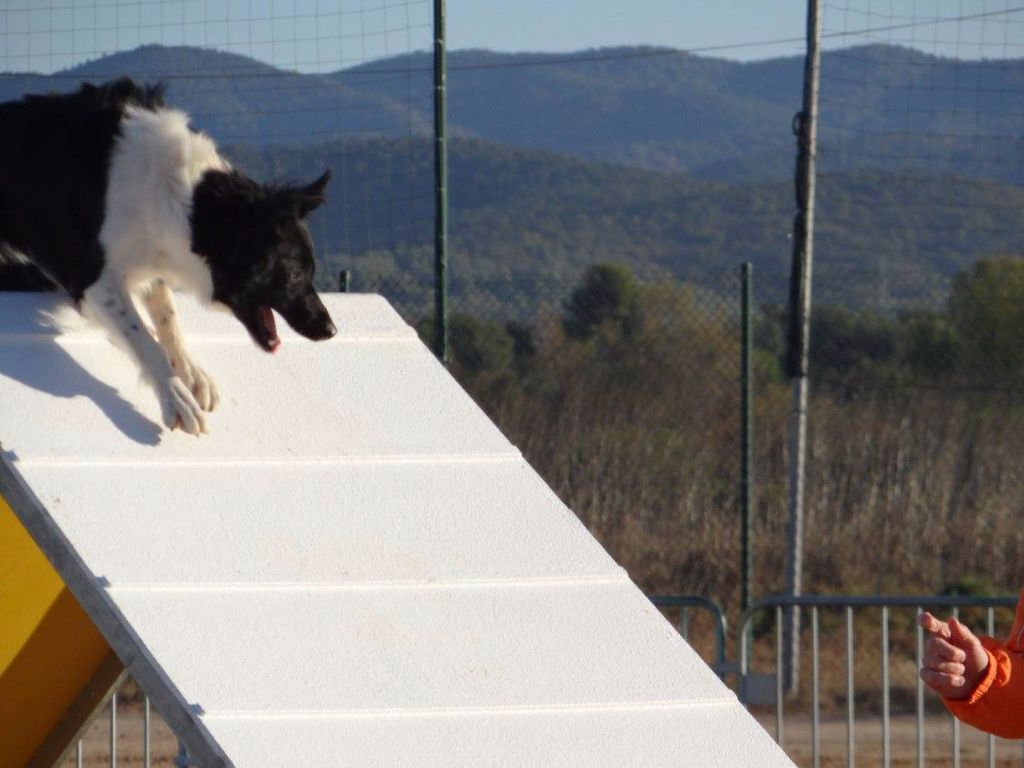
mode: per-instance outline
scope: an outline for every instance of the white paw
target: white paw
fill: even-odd
[[[172,363],[172,367],[190,391],[200,406],[204,411],[213,411],[219,403],[219,395],[217,387],[212,378],[201,368],[188,358],[183,358]]]
[[[180,427],[186,432],[193,435],[207,432],[205,417],[203,410],[186,384],[179,377],[174,376],[164,382],[159,391],[164,425],[171,430]]]

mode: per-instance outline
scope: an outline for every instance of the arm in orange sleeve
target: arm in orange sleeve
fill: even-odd
[[[989,663],[984,675],[968,698],[956,700],[943,698],[943,702],[955,717],[981,730],[1001,737],[1015,739],[1024,738],[1024,647],[1024,592],[1017,606],[1015,620],[1007,641],[1003,644],[992,638],[983,636],[979,637],[989,657]]]

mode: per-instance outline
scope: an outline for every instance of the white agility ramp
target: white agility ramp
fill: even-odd
[[[181,315],[193,355],[219,384],[222,401],[201,438],[158,431],[158,405],[124,355],[50,296],[0,295],[0,492],[132,676],[136,678],[199,765],[274,768],[317,766],[643,766],[769,767],[793,764],[463,391],[388,304],[377,296],[337,295],[324,297],[340,331],[336,339],[316,345],[287,332],[276,356],[259,352],[234,319],[182,302]],[[46,317],[61,314],[60,331]]]

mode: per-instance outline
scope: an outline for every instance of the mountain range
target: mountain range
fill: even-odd
[[[457,51],[449,54],[449,124],[453,135],[666,171],[679,171],[714,180],[780,179],[791,173],[794,142],[790,125],[801,101],[802,57],[742,63],[655,48],[615,48],[566,54],[502,54],[483,51]],[[432,129],[432,63],[428,53],[412,53],[324,74],[297,74],[233,54],[197,48],[147,46],[105,57],[50,76],[5,74],[0,80],[0,101],[20,97],[21,93],[67,89],[82,80],[102,80],[126,74],[169,83],[169,97],[221,142],[270,146],[304,144],[362,135],[394,138],[429,134]],[[842,171],[891,165],[1022,183],[1024,168],[1005,159],[1022,151],[1019,96],[1024,90],[1024,60],[965,61],[937,58],[909,49],[877,45],[828,52],[823,55],[820,140],[825,171]]]

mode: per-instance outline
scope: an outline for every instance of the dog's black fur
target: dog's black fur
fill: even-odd
[[[303,221],[309,213],[323,202],[323,192],[330,176],[328,172],[307,187],[270,187],[259,184],[236,172],[211,171],[206,173],[194,191],[192,218],[192,250],[207,260],[213,277],[214,299],[230,307],[262,348],[272,352],[273,328],[267,328],[258,308],[273,307],[299,333],[313,340],[329,339],[335,332],[329,316],[311,285],[315,267],[311,240]],[[251,239],[241,241],[235,233],[240,230],[248,232]]]

